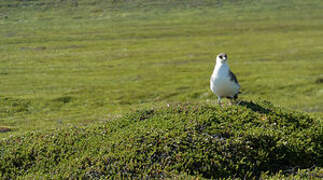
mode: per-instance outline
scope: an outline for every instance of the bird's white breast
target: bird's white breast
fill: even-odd
[[[214,93],[218,96],[223,97],[231,97],[238,93],[239,91],[240,86],[236,83],[230,79],[229,72],[230,70],[228,65],[226,64],[222,64],[215,67],[213,73],[211,77],[210,83],[210,87],[213,93]]]

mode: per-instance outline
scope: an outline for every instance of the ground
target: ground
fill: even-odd
[[[323,85],[322,81],[323,57],[322,50],[323,24],[321,11],[323,3],[317,0],[305,1],[296,0],[282,1],[254,1],[250,0],[232,1],[136,1],[123,1],[103,2],[95,0],[63,1],[2,1],[0,5],[0,38],[1,42],[0,51],[0,125],[13,130],[0,135],[20,134],[30,130],[46,130],[71,124],[88,124],[112,118],[130,110],[175,102],[213,102],[216,98],[209,89],[209,80],[218,52],[228,53],[231,69],[237,76],[242,88],[241,99],[267,99],[275,104],[290,108],[313,113],[322,117],[323,108]]]
[[[270,162],[286,156],[294,157],[314,157],[313,161],[303,162],[292,159],[280,173],[276,167],[267,169],[270,177],[280,179],[299,167],[304,169],[296,177],[320,177],[322,164],[318,163],[321,157],[322,131],[316,128],[322,126],[323,104],[323,20],[323,2],[319,0],[270,0],[204,0],[200,1],[190,0],[135,0],[131,1],[67,0],[1,0],[0,5],[0,134],[2,139],[1,160],[9,166],[1,170],[0,175],[19,175],[23,178],[42,177],[54,177],[46,170],[48,164],[54,167],[52,174],[56,170],[67,170],[65,174],[57,174],[62,177],[105,175],[96,169],[104,166],[91,166],[95,163],[106,163],[104,157],[94,153],[105,142],[109,148],[115,146],[110,142],[119,141],[117,137],[106,140],[106,133],[97,129],[106,129],[106,123],[114,122],[122,124],[129,122],[129,126],[135,128],[126,114],[135,114],[137,109],[147,109],[136,115],[145,117],[150,108],[162,112],[167,105],[188,103],[198,107],[214,110],[225,117],[230,112],[240,112],[245,109],[254,118],[250,123],[255,123],[264,119],[263,127],[276,126],[265,116],[259,115],[267,112],[260,103],[269,101],[276,106],[287,108],[291,117],[303,117],[287,123],[287,127],[295,127],[296,136],[282,136],[285,127],[278,125],[282,130],[273,131],[269,136],[273,141],[278,143],[281,157],[267,157],[271,146],[258,148],[255,152]],[[209,89],[209,81],[215,62],[216,55],[223,51],[228,54],[231,70],[236,74],[241,86],[240,98],[244,103],[238,106],[226,107],[229,112],[222,112],[216,104],[216,98]],[[76,165],[70,168],[86,169],[80,172],[68,170],[68,155],[81,151],[85,140],[89,143],[83,159],[75,159]],[[254,164],[242,165],[244,156],[251,157],[247,154],[242,154],[241,169],[230,169],[238,175],[258,177],[267,173],[250,171]],[[202,174],[205,169],[195,173],[184,168],[183,175],[207,177],[212,175]],[[284,117],[278,107],[277,114],[271,118],[284,123]],[[308,131],[302,129],[297,121],[310,120],[311,124],[306,124]],[[155,115],[151,120],[149,115],[147,123],[153,125],[157,118],[163,120],[164,116]],[[233,116],[228,118],[238,123],[244,118]],[[174,121],[185,118],[175,113],[172,117]],[[247,147],[248,137],[245,133],[243,144],[242,148]],[[117,125],[112,126],[123,134],[128,134]],[[42,159],[44,164],[37,166],[32,162]],[[178,173],[173,168],[170,177],[177,177]],[[239,137],[240,131],[234,131],[232,138]],[[200,119],[207,122],[209,114],[207,113]],[[68,153],[61,157],[57,150]],[[206,127],[213,128],[221,124],[212,124]],[[180,127],[191,124],[187,120]],[[102,149],[101,153],[106,155],[107,149]],[[43,149],[47,143],[55,143]],[[230,171],[223,171],[224,175],[229,175]],[[63,143],[58,146],[53,140]],[[128,150],[123,145],[117,148]],[[221,168],[234,168],[229,165]],[[165,118],[161,123],[169,122]],[[34,152],[38,148],[40,155]],[[25,169],[31,168],[25,175]],[[121,164],[125,161],[114,161]],[[74,140],[81,144],[73,144]],[[16,151],[20,156],[13,155]],[[156,129],[163,128],[156,125]],[[168,142],[172,145],[177,142]]]

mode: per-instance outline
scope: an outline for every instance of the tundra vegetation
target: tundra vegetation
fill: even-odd
[[[8,179],[19,178],[102,178],[106,176],[121,178],[207,178],[318,179],[323,177],[322,163],[323,121],[323,30],[323,2],[319,0],[270,0],[112,0],[0,0],[0,138],[0,178]],[[216,55],[220,52],[227,52],[230,66],[242,86],[241,104],[220,108],[216,103],[216,98],[209,89],[209,79],[213,69]]]

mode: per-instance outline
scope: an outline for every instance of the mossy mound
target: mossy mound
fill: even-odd
[[[263,173],[272,174],[287,172],[291,169],[304,169],[314,167],[322,168],[323,162],[322,141],[323,143],[322,121],[300,112],[295,112],[276,107],[266,102],[255,103],[251,102],[243,102],[239,105],[223,107],[207,104],[178,104],[168,107],[138,111],[127,114],[121,118],[90,127],[71,127],[67,129],[58,130],[50,134],[38,133],[30,133],[23,136],[10,138],[0,142],[0,177],[9,179],[18,177],[25,178],[45,177],[54,179],[61,178],[75,178],[79,177],[97,179],[105,177],[136,178],[198,177],[209,178],[229,177],[234,178],[259,178]],[[320,174],[310,174],[314,177]]]

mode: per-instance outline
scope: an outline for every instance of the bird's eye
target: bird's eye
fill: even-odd
[[[222,56],[219,56],[220,59],[222,59]]]

